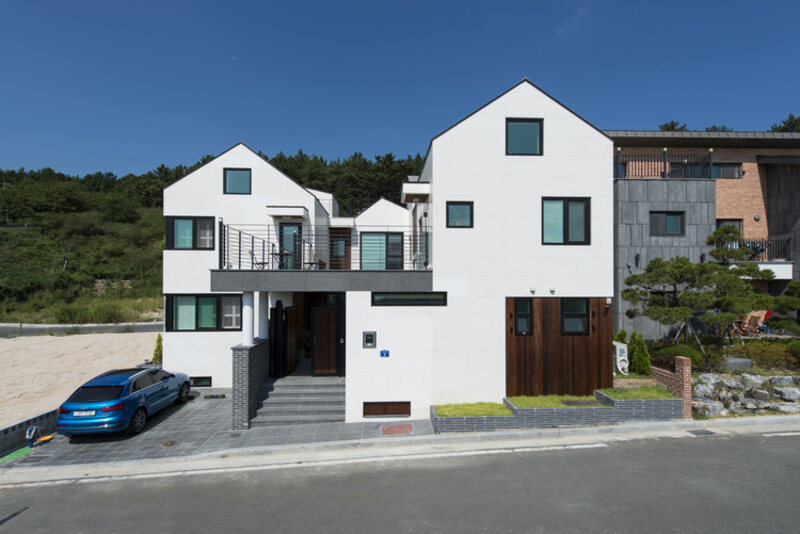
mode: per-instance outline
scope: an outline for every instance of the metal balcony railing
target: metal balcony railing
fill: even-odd
[[[791,238],[784,239],[747,239],[736,242],[730,242],[723,244],[728,248],[736,249],[745,248],[749,251],[743,260],[748,261],[762,262],[769,261],[791,261]]]
[[[235,270],[422,270],[427,268],[429,255],[429,233],[413,227],[375,226],[361,226],[354,228],[302,225],[298,223],[278,223],[271,225],[230,225],[219,222],[219,269]]]
[[[702,178],[712,178],[712,171],[713,163],[711,155],[691,155],[669,154],[665,152],[663,155],[651,154],[618,154],[615,158],[614,178],[677,178],[681,179]]]

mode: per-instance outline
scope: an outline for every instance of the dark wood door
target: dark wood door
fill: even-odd
[[[312,362],[313,374],[318,375],[328,375],[337,374],[336,357],[337,334],[336,325],[336,312],[335,308],[312,308],[311,313],[312,318],[311,322],[312,326],[311,340],[312,352]]]
[[[506,320],[506,395],[589,395],[596,389],[611,387],[613,382],[612,343],[612,308],[606,306],[604,298],[569,299],[551,298],[507,298],[505,310]],[[585,333],[578,334],[562,332],[564,328],[579,328],[585,326]],[[585,301],[585,309],[580,306],[570,308],[570,301]]]
[[[330,228],[329,233],[330,249],[329,253],[330,265],[330,269],[335,270],[347,270],[351,269],[351,228]]]

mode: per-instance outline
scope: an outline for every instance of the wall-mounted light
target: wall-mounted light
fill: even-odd
[[[529,288],[529,292],[532,294],[535,294],[536,290],[536,288],[532,286]]]
[[[613,300],[611,297],[607,297],[605,301],[605,308],[608,309],[610,308],[613,302]]]
[[[551,294],[554,294],[556,290],[554,286],[549,286],[548,289]]]
[[[760,221],[760,217],[759,215],[755,215],[754,217],[754,221],[756,221],[756,222]]]
[[[640,254],[636,253],[638,254],[635,254],[635,259],[634,257],[635,266],[638,268],[640,264]]]
[[[426,211],[424,212],[423,213],[423,217],[427,218],[428,216],[428,212]]]

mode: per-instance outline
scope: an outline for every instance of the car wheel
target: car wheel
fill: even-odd
[[[127,434],[135,435],[139,433],[144,429],[147,419],[146,412],[144,408],[139,408],[134,414],[131,419],[131,421],[127,429]]]
[[[181,387],[177,398],[175,402],[178,404],[182,404],[188,401],[189,397],[189,385],[185,382]]]

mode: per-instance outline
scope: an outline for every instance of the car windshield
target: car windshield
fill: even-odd
[[[71,403],[77,403],[98,402],[107,401],[119,398],[120,395],[123,389],[123,386],[84,386],[75,391],[67,401]]]

